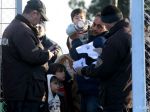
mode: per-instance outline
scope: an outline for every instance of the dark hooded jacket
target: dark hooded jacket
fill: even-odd
[[[31,25],[27,19],[26,19],[21,15],[17,15],[15,18],[4,31],[2,39],[2,85],[4,94],[4,98],[7,100],[16,100],[20,101],[25,100],[30,100],[41,101],[43,97],[45,90],[45,86],[46,78],[45,71],[46,71],[44,66],[41,65],[45,64],[48,61],[49,57],[48,51],[46,51],[42,50],[42,48],[36,35],[36,29]]]
[[[108,39],[103,49],[103,51],[100,59],[102,63],[96,67],[94,65],[85,67],[81,69],[82,74],[92,77],[96,77],[100,79],[101,84],[101,88],[100,93],[101,91],[100,100],[102,102],[104,109],[104,111],[111,112],[117,112],[121,109],[126,108],[130,108],[131,106],[131,83],[132,85],[131,78],[131,33],[130,26],[128,20],[121,20],[112,27],[107,35]]]
[[[48,64],[54,63],[57,58],[63,54],[61,47],[55,42],[50,39],[45,35],[41,37],[40,40],[45,50],[49,50],[54,53],[54,56],[50,59],[52,60],[47,61],[50,63]]]
[[[96,79],[91,77],[86,78],[82,76],[77,75],[76,78],[78,86],[79,92],[83,94],[84,95],[91,95],[98,96],[99,86],[99,80]],[[85,58],[87,66],[88,65],[89,65],[93,63],[95,61],[97,60],[90,58],[92,57],[89,57],[87,53],[81,53],[79,54],[76,49],[78,47],[84,44],[84,43],[79,40],[81,39],[76,39],[72,41],[72,47],[69,51],[71,58],[76,61],[82,58]],[[93,42],[93,46],[96,48],[101,48],[103,47],[106,40],[106,38],[104,36],[108,33],[106,32],[108,31],[104,32],[98,35],[94,36],[90,35],[90,32],[89,34],[87,38],[88,38],[86,43],[88,43]]]

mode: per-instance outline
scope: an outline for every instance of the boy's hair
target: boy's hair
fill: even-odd
[[[55,74],[57,72],[64,72],[62,71],[66,72],[66,69],[64,65],[62,64],[57,63],[53,63],[49,65],[49,69],[48,74]]]
[[[73,21],[73,17],[79,14],[84,13],[86,17],[86,12],[83,10],[79,8],[76,9],[74,9],[71,13],[71,18]]]
[[[53,81],[59,82],[58,78],[56,76],[52,76],[50,80],[50,83],[55,82]]]
[[[96,13],[95,17],[101,17],[101,12],[97,12],[99,13]]]

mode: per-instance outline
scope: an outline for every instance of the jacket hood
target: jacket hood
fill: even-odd
[[[47,80],[48,90],[48,102],[52,102],[50,101],[55,98],[58,99],[59,99],[58,95],[55,95],[55,97],[52,93],[50,85],[50,81],[52,77],[57,77],[52,74],[48,74],[47,76]]]

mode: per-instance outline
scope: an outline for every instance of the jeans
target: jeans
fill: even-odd
[[[90,95],[81,95],[81,112],[102,112],[99,110],[100,104],[99,106],[98,96]]]

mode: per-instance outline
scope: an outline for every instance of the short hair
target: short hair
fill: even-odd
[[[55,82],[53,81],[59,82],[59,80],[56,76],[52,76],[50,80],[50,83]]]
[[[83,10],[79,8],[76,9],[74,9],[71,13],[71,18],[73,21],[73,17],[79,14],[84,13],[86,17],[86,12]]]
[[[107,5],[109,6],[104,7],[104,9],[102,9],[101,14],[101,18],[104,23],[113,23],[119,21],[123,19],[123,15],[121,10],[117,7],[112,5]]]
[[[101,17],[101,12],[97,12],[99,13],[96,13],[95,17]]]
[[[59,63],[53,63],[49,65],[48,75],[49,74],[55,74],[57,72],[64,72],[62,71],[66,72],[66,69],[64,65]]]

